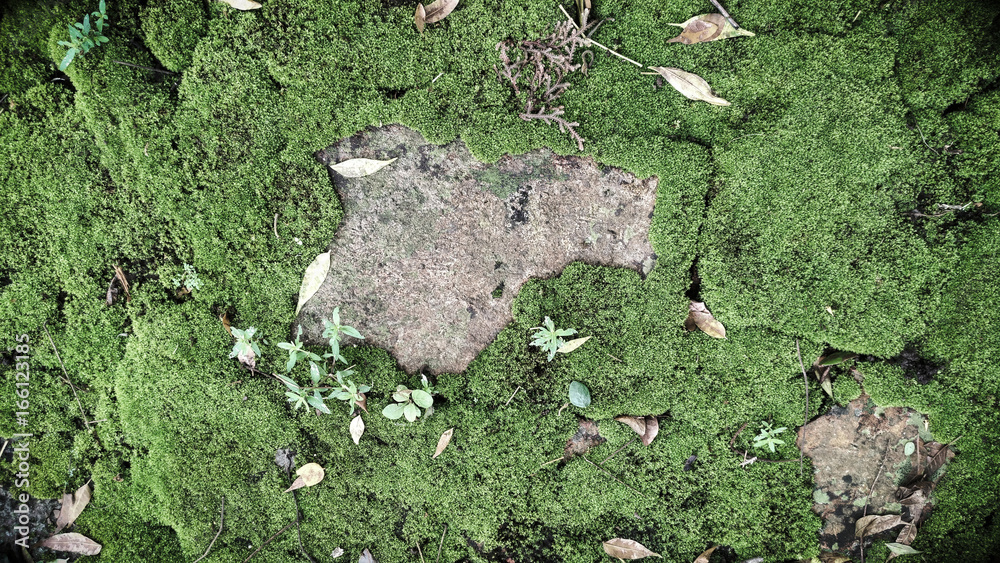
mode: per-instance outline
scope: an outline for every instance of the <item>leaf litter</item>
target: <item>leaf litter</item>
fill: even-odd
[[[69,552],[84,555],[98,555],[102,549],[102,545],[79,533],[64,533],[54,535],[44,540],[40,545],[55,551]]]
[[[662,557],[658,554],[650,550],[640,543],[634,540],[620,538],[616,538],[603,542],[603,548],[606,553],[611,556],[623,560],[633,560],[648,557]]]
[[[681,24],[670,23],[669,25],[683,28],[681,34],[667,41],[669,43],[679,42],[687,45],[742,36],[754,36],[755,34],[744,29],[734,27],[722,14],[712,13],[693,17]]]
[[[295,473],[299,476],[293,482],[289,488],[283,491],[287,493],[307,486],[311,487],[322,481],[325,476],[325,472],[322,466],[316,463],[307,463],[298,469]]]
[[[635,433],[639,435],[644,446],[649,446],[658,434],[659,430],[659,426],[657,417],[651,415],[643,417],[622,415],[615,418],[615,420],[623,423],[629,426]]]
[[[414,21],[419,32],[422,33],[427,23],[436,23],[442,20],[446,17],[457,7],[459,0],[437,0],[425,7],[422,3],[417,5]]]
[[[699,329],[713,338],[726,339],[726,331],[724,325],[716,319],[708,310],[703,302],[691,301],[689,307],[689,314],[685,322],[685,330],[692,331]]]
[[[441,435],[434,453],[431,458],[433,459],[439,456],[446,449],[450,442],[453,434],[454,428],[450,428]]]
[[[300,289],[298,302],[295,313],[297,315],[303,306],[316,292],[322,284],[325,279],[330,268],[330,263],[331,253],[328,251],[317,256],[310,265],[306,268]]]
[[[596,422],[592,420],[583,418],[579,422],[579,426],[577,432],[568,440],[564,449],[563,460],[568,460],[578,455],[584,455],[592,448],[604,443],[607,440],[599,434],[599,428]]]
[[[67,493],[63,495],[61,506],[56,522],[56,529],[54,533],[57,533],[73,523],[87,506],[91,499],[90,480],[82,486],[72,495]]]

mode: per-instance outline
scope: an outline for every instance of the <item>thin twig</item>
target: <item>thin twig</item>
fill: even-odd
[[[806,426],[808,424],[809,408],[809,386],[807,373],[802,360],[799,342],[796,338],[796,349],[799,363],[801,368],[804,381],[805,391],[805,408],[804,421],[802,431],[802,443],[803,447],[800,447],[800,456],[799,460],[800,464],[800,478],[803,474],[803,462]]]
[[[734,28],[739,29],[740,27],[732,18],[729,14],[721,5],[717,0],[710,0],[711,2],[727,20]]]
[[[279,531],[273,535],[252,553],[249,557],[245,559],[242,563],[246,563],[256,555],[264,547],[274,539],[296,523],[295,521],[291,522]]]
[[[540,465],[540,468],[550,464],[555,463],[564,459],[563,457],[560,457],[546,462]]]
[[[440,561],[441,552],[445,535],[447,531],[447,523],[446,523],[440,540],[436,563],[439,563]]]
[[[177,73],[169,71],[152,68],[122,61],[115,60],[112,62],[119,64],[127,66],[141,69],[160,73],[165,74],[173,75],[177,75]]]
[[[222,505],[220,511],[220,525],[217,533],[213,539],[210,543],[203,555],[194,561],[193,563],[197,563],[206,557],[210,551],[215,542],[220,535],[223,529],[224,523],[225,498],[223,495],[222,500]]]
[[[417,543],[416,546],[418,550],[418,553],[420,557],[421,563],[425,563],[419,543]]]
[[[509,404],[520,390],[521,386],[519,385],[515,391],[506,402],[504,406],[510,405]]]
[[[862,517],[866,516],[869,501],[878,480],[881,475],[885,460],[889,451],[889,447],[886,443],[886,448],[876,476],[873,481],[865,500],[865,505]],[[864,550],[864,536],[860,540],[860,554],[862,563],[865,561]]]
[[[643,69],[643,65],[601,44],[587,36],[585,36],[585,46],[589,46],[591,44],[600,48],[620,58]],[[580,30],[580,28],[568,13],[562,5],[558,5],[560,9],[573,25],[573,26]]]
[[[607,470],[599,465],[596,464],[590,460],[585,456],[579,456],[583,459],[609,476],[616,481],[627,487],[635,492],[641,496],[645,496],[642,492],[628,484],[622,481],[616,477]]]
[[[915,121],[915,124],[918,130],[925,145],[928,148],[934,153],[939,155],[940,153],[931,147],[927,142],[917,121]]]
[[[280,240],[280,237],[277,232],[276,227],[278,217],[278,213],[274,214],[273,231],[276,237]]]
[[[599,465],[602,465],[609,460],[615,455],[621,451],[635,440],[639,436],[633,436],[632,438],[617,450],[611,454],[606,457]]]
[[[1,448],[0,446],[0,457],[2,457],[2,455],[6,448],[9,442],[10,441],[5,439],[3,444]]]
[[[43,328],[54,350],[56,356],[60,364],[65,377],[65,381],[68,383],[72,390],[77,404],[85,423],[85,427],[94,435],[95,440],[99,441],[93,428],[91,427],[87,416],[78,397],[76,389],[70,380],[66,369],[50,334],[47,328],[47,323],[43,323]]]

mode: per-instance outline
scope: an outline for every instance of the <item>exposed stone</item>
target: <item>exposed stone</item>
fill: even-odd
[[[512,319],[511,302],[526,279],[552,277],[573,261],[632,268],[645,274],[655,258],[648,237],[658,179],[640,179],[617,168],[599,166],[592,158],[562,157],[544,149],[517,156],[506,156],[494,165],[477,161],[460,139],[443,146],[428,144],[418,132],[392,125],[362,132],[317,154],[319,160],[328,165],[353,158],[398,159],[374,175],[350,180],[330,171],[345,211],[344,220],[331,247],[331,270],[322,287],[303,309],[300,318],[308,340],[320,342],[321,319],[339,305],[344,322],[359,329],[368,343],[388,349],[406,372],[460,372]]]

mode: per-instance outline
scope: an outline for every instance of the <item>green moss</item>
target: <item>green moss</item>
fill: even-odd
[[[206,11],[203,3],[192,0],[152,4],[147,6],[140,17],[145,43],[153,54],[167,70],[180,71],[190,65],[195,47],[206,31]]]

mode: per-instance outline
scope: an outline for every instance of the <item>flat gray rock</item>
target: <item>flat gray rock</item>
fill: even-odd
[[[398,159],[372,176],[350,179],[330,170],[344,209],[344,220],[331,247],[331,269],[323,285],[301,311],[300,319],[309,341],[321,342],[322,319],[339,305],[343,322],[358,329],[370,344],[389,350],[406,372],[461,372],[511,319],[511,302],[526,279],[556,276],[571,262],[628,267],[647,274],[655,259],[648,237],[658,179],[640,179],[620,169],[600,166],[591,158],[559,156],[545,149],[518,156],[506,156],[493,165],[477,161],[460,139],[443,146],[429,144],[418,132],[394,124],[361,132],[318,153],[316,158],[328,165],[354,158]]]

